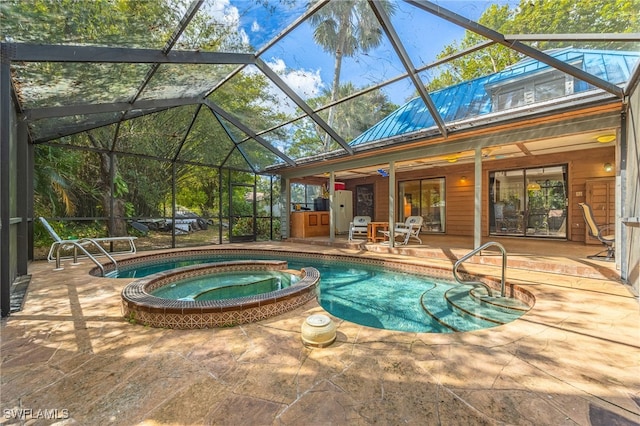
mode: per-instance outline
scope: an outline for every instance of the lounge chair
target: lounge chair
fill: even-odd
[[[349,231],[348,240],[352,241],[355,234],[367,236],[368,229],[368,225],[371,221],[371,216],[355,216],[349,226]]]
[[[422,242],[419,236],[422,225],[424,220],[422,216],[408,216],[404,223],[397,223],[394,227],[394,234],[395,238],[399,237],[399,236],[403,238],[402,242],[398,244],[405,245],[409,243],[410,239],[416,239],[421,245]],[[390,231],[381,231],[387,238],[390,236]]]
[[[589,234],[600,241],[605,247],[606,249],[592,256],[588,256],[589,259],[597,259],[609,261],[613,261],[615,258],[615,251],[614,247],[615,243],[615,234],[603,234],[614,225],[609,225],[599,226],[596,222],[590,205],[586,203],[578,203],[582,210],[583,215]]]
[[[45,218],[41,217],[39,219],[54,241],[50,248],[49,253],[47,258],[49,262],[57,261],[58,265],[61,259],[69,259],[73,256],[60,257],[60,251],[65,250],[74,249],[73,259],[77,259],[76,249],[86,252],[85,248],[92,245],[98,247],[98,253],[92,256],[101,255],[106,252],[102,246],[105,243],[126,243],[126,248],[110,252],[111,255],[119,255],[136,253],[136,249],[134,241],[137,237],[130,236],[71,239],[64,240],[58,235]]]

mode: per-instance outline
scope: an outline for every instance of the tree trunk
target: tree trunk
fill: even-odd
[[[107,226],[108,236],[114,237],[119,236],[127,236],[127,224],[125,218],[125,205],[124,200],[120,199],[114,197],[113,208],[111,212],[111,168],[114,167],[113,176],[116,176],[117,166],[117,161],[114,155],[112,163],[111,156],[107,153],[100,153],[100,175],[99,180],[103,213],[110,218],[106,224]],[[90,133],[87,133],[90,141],[97,148],[103,147],[98,140]]]
[[[121,199],[117,198],[114,200],[113,213],[113,220],[107,220],[107,226],[108,234],[113,237],[120,236],[128,236],[127,227],[127,223],[124,218],[125,214],[125,202]],[[108,212],[110,207],[110,193],[105,192],[102,199],[103,209]]]
[[[101,165],[101,175],[100,184],[101,182],[102,203],[103,211],[111,218],[107,222],[107,228],[109,236],[127,236],[127,224],[125,220],[125,204],[123,200],[114,196],[113,207],[113,211],[111,211],[111,175],[115,176],[117,168],[117,162],[114,155],[112,162],[110,154],[100,153]],[[115,168],[113,174],[111,172],[111,167]]]
[[[340,79],[342,60],[344,54],[346,35],[346,29],[349,23],[348,16],[345,16],[341,21],[340,29],[338,37],[337,47],[335,57],[334,73],[331,94],[331,103],[335,102],[338,97],[340,83]],[[335,111],[334,113],[335,106],[329,107],[327,123],[330,128],[333,128],[333,126]],[[330,135],[326,133],[324,144],[324,152],[328,152],[330,148],[332,139]]]

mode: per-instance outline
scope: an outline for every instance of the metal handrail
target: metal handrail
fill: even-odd
[[[105,273],[104,266],[92,255],[85,249],[82,243],[90,242],[94,245],[114,264],[114,267],[117,271],[117,263],[113,257],[97,242],[89,238],[86,238],[72,241],[70,240],[59,242],[56,252],[56,270],[61,270],[60,251],[64,245],[71,245],[74,247],[73,256],[73,263],[77,265],[78,261],[77,249],[79,249],[91,260],[99,267],[102,273],[102,277],[105,277]]]
[[[479,281],[463,281],[458,275],[458,266],[465,261],[487,247],[494,246],[498,247],[502,254],[502,265],[501,288],[501,297],[505,297],[506,291],[506,286],[505,281],[506,271],[507,255],[505,247],[497,242],[488,242],[475,249],[461,258],[454,264],[453,273],[455,280],[460,284],[478,284],[484,286],[487,290],[490,297],[492,296],[492,289],[486,284]]]

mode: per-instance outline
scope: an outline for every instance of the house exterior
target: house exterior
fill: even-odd
[[[477,247],[482,238],[496,236],[550,239],[602,244],[589,235],[578,202],[592,205],[598,224],[615,224],[618,244],[616,262],[622,276],[638,292],[638,229],[634,218],[638,216],[637,141],[635,134],[636,120],[628,120],[637,109],[637,97],[622,100],[539,61],[530,58],[498,73],[432,92],[431,99],[449,129],[456,129],[444,137],[438,130],[437,124],[421,97],[411,100],[352,141],[355,154],[349,157],[327,158],[320,165],[311,161],[307,167],[281,171],[287,182],[327,183],[327,179],[342,182],[353,194],[354,215],[371,215],[374,221],[403,221],[407,216],[419,215],[424,218],[423,234],[435,233],[473,237]],[[568,48],[545,53],[559,60],[621,87],[628,84],[640,59],[639,52],[601,51]],[[360,203],[364,195],[370,203]]]

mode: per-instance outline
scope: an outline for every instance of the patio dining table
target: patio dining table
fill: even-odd
[[[389,226],[389,222],[370,222],[367,227],[367,240],[370,242],[386,241],[386,236],[382,235],[378,236],[378,231],[384,230],[388,230]]]

